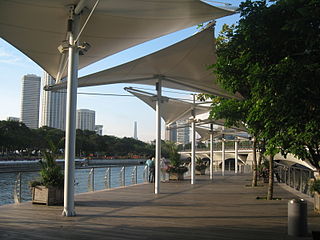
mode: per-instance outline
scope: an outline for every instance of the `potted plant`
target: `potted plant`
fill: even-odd
[[[180,154],[178,152],[177,147],[173,144],[172,143],[169,147],[169,157],[170,163],[166,170],[169,175],[169,180],[183,180],[184,178],[184,173],[188,171],[188,168],[185,166],[183,166],[180,158]]]
[[[198,175],[205,175],[205,171],[207,167],[207,166],[204,162],[200,157],[197,157],[196,162],[195,171],[196,169],[195,174]]]
[[[311,193],[312,191],[314,195],[314,208],[315,212],[316,212],[320,213],[320,179],[318,179],[314,180],[311,184],[311,188],[310,186]]]
[[[57,205],[63,205],[63,195],[64,177],[60,166],[56,162],[56,157],[53,151],[44,151],[44,156],[42,160],[40,160],[41,169],[40,172],[40,179],[30,182],[32,193],[32,203],[36,204]],[[52,144],[50,144],[52,149],[54,149]]]

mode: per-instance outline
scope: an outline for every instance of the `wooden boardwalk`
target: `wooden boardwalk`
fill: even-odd
[[[276,185],[275,196],[283,199],[271,201],[255,200],[256,196],[263,196],[266,192],[266,187],[251,188],[246,186],[250,180],[250,176],[246,175],[239,176],[216,176],[213,182],[209,181],[207,177],[201,177],[194,186],[189,185],[189,181],[161,183],[161,194],[157,195],[152,194],[152,184],[145,184],[105,191],[76,195],[76,217],[67,218],[61,216],[62,207],[50,207],[28,203],[17,205],[6,205],[0,207],[0,239],[93,239],[228,239],[296,239],[287,235],[287,201],[295,196]],[[309,230],[320,230],[320,217],[313,214],[312,209],[312,204],[308,204],[309,212]],[[310,236],[298,239],[312,239]]]

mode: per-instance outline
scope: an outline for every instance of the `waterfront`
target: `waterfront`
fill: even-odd
[[[254,240],[258,238],[262,240],[279,239],[291,240],[296,239],[312,239],[312,237],[296,238],[287,235],[287,210],[288,200],[297,197],[290,192],[283,189],[279,184],[275,184],[275,196],[282,199],[273,201],[257,200],[255,196],[263,196],[267,191],[267,184],[257,188],[245,187],[251,182],[251,174],[235,175],[230,173],[222,177],[220,173],[216,173],[212,182],[207,176],[197,176],[196,185],[191,185],[189,181],[174,181],[161,183],[161,194],[157,195],[153,194],[153,184],[141,184],[123,188],[117,188],[110,191],[101,191],[75,195],[75,204],[77,216],[73,218],[61,218],[62,206],[52,206],[34,205],[28,202],[17,205],[10,205],[0,206],[0,238],[8,240],[19,239],[47,239],[51,240],[66,239],[165,239],[222,239],[227,240],[231,239]],[[312,205],[308,203],[309,232],[319,230],[320,218],[313,213]]]
[[[77,168],[75,172],[75,194],[96,190],[101,190],[107,188],[115,188],[121,186],[126,186],[131,185],[134,183],[141,183],[145,181],[145,165],[134,165],[115,165],[93,166],[82,168]],[[19,181],[19,172],[21,175],[21,200],[22,202],[31,200],[31,193],[29,185],[29,182],[38,178],[39,176],[39,171],[31,170],[32,169],[22,171],[11,169],[11,172],[4,172],[0,173],[0,205],[15,203],[15,191],[17,188],[17,181]]]

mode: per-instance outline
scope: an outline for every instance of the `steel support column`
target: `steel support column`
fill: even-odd
[[[222,162],[222,176],[226,175],[225,174],[225,143],[224,134],[222,137],[222,152],[221,156]]]
[[[196,137],[195,130],[195,108],[193,108],[192,113],[192,124],[191,122],[192,134],[191,151],[191,184],[195,184],[195,150],[196,152],[195,145],[196,140],[195,137]],[[195,95],[193,95],[193,104],[195,107]]]
[[[210,124],[210,178],[212,181],[213,177],[213,153],[214,155],[213,148],[213,124]]]
[[[238,172],[238,140],[236,140],[235,143],[235,174],[239,173]]]
[[[71,11],[71,16],[69,20],[68,28],[68,40],[69,44],[68,51],[68,58],[67,93],[66,116],[66,125],[65,148],[65,169],[64,192],[64,203],[63,216],[75,216],[74,199],[74,181],[75,161],[74,163],[75,155],[76,127],[76,118],[77,96],[78,74],[78,67],[79,57],[78,44],[74,41],[74,37],[77,35],[78,27],[79,16],[73,14],[73,8]]]
[[[156,84],[157,95],[156,110],[156,142],[155,161],[155,178],[154,193],[159,195],[160,191],[160,168],[161,148],[161,108],[162,88],[162,82],[161,78],[159,78],[157,83]]]

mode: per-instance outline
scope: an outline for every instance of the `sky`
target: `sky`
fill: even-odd
[[[119,97],[86,95],[78,94],[78,98],[77,109],[87,108],[96,111],[96,125],[103,125],[103,134],[108,135],[113,135],[119,137],[133,137],[134,126],[134,122],[137,121],[138,129],[138,139],[147,142],[154,140],[156,132],[155,121],[155,111],[140,100],[134,97]],[[0,81],[1,85],[0,90],[0,120],[6,120],[7,117],[20,117],[22,77],[27,74],[35,74],[42,77],[44,72],[39,66],[26,56],[8,43],[0,38]],[[171,45],[188,37],[196,32],[196,27],[192,27],[145,43],[116,54],[88,66],[79,71],[79,77],[116,66],[151,53]],[[126,87],[140,87],[154,92],[154,87],[150,86],[129,84],[115,84],[109,85],[83,88],[79,88],[77,92],[112,93],[129,95],[123,88]],[[239,13],[231,16],[225,17],[217,20],[215,31],[216,37],[224,23],[232,24],[239,20]],[[168,89],[164,89],[163,95],[171,97],[185,98],[190,99],[191,97],[190,92],[186,92],[174,90],[175,93]],[[238,6],[240,1],[236,0],[222,1],[233,5],[231,6]],[[164,136],[164,121],[162,135]]]

